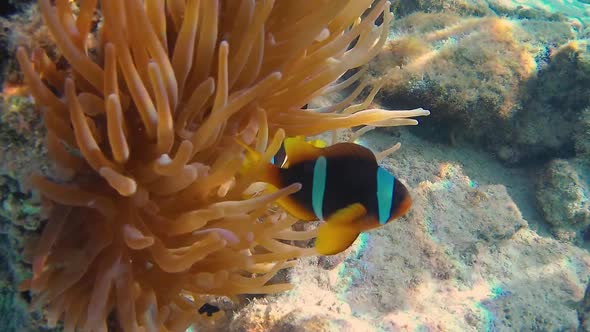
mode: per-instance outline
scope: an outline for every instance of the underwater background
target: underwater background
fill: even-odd
[[[420,126],[374,129],[356,142],[379,152],[400,141],[402,147],[381,162],[410,188],[414,206],[403,219],[362,235],[349,250],[334,256],[304,258],[277,277],[290,280],[295,289],[279,295],[242,297],[237,303],[219,298],[215,303],[221,310],[213,325],[195,326],[195,330],[234,331],[590,331],[590,204],[590,2],[581,0],[561,1],[456,0],[450,1],[393,0],[391,6],[394,16],[389,38],[382,51],[368,65],[367,74],[384,82],[371,107],[390,109],[427,108],[432,114],[419,119]],[[0,114],[0,331],[61,331],[60,327],[49,329],[41,311],[28,311],[29,294],[17,290],[20,283],[31,274],[26,244],[36,237],[45,217],[39,198],[31,194],[27,179],[30,174],[49,167],[43,142],[45,134],[40,116],[24,89],[15,56],[16,46],[36,42],[51,49],[35,2],[4,0],[0,7],[0,59],[2,88]],[[316,98],[310,106],[319,107],[340,101],[338,96]],[[344,137],[352,135],[348,130],[339,134]]]

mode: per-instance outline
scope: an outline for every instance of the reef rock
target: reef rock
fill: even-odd
[[[372,66],[374,76],[379,77],[386,73],[382,81],[384,86],[377,98],[388,107],[399,108],[421,106],[431,110],[432,114],[421,129],[427,136],[454,142],[460,140],[475,142],[494,152],[500,160],[510,163],[516,163],[535,157],[548,159],[575,154],[573,128],[579,120],[584,109],[590,105],[590,59],[585,51],[589,33],[584,28],[584,22],[590,22],[589,4],[575,4],[585,10],[548,12],[534,6],[517,6],[510,2],[454,1],[450,2],[402,1],[398,7],[401,14],[409,14],[393,23],[394,36]]]
[[[590,22],[590,8],[587,1],[581,0],[565,1],[553,0],[536,1],[516,0],[454,0],[450,1],[438,0],[401,0],[394,2],[394,9],[397,15],[405,16],[418,11],[427,12],[444,12],[457,14],[482,16],[491,14],[509,17],[529,19],[558,20],[568,20],[574,27],[581,28]]]
[[[40,130],[42,122],[38,112],[33,108],[30,99],[14,93],[18,88],[5,85],[4,91],[0,92],[0,324],[2,332],[23,331],[39,331],[44,323],[43,318],[39,311],[29,312],[27,300],[15,287],[30,275],[30,262],[24,254],[26,242],[35,236],[41,225],[41,205],[39,197],[34,197],[27,189],[27,179],[31,174],[49,168],[42,143],[44,131]]]
[[[590,161],[590,106],[589,108],[585,108],[582,112],[574,129],[575,131],[575,140],[574,144],[577,156],[579,156],[585,160]]]
[[[561,238],[575,238],[576,234],[586,230],[590,224],[590,184],[588,176],[590,173],[590,168],[583,163],[573,160],[553,160],[546,167],[541,176],[538,177],[537,184],[537,191],[536,195],[539,208],[543,213],[547,222],[552,225],[554,232]]]

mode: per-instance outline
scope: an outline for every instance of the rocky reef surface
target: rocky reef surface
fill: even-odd
[[[590,272],[587,234],[590,216],[590,57],[588,53],[590,5],[583,1],[542,1],[549,6],[530,1],[470,0],[438,1],[405,0],[393,2],[396,15],[389,44],[370,66],[370,74],[384,84],[375,101],[388,108],[425,107],[433,113],[416,128],[385,130],[369,134],[359,141],[378,152],[401,140],[403,148],[384,161],[384,165],[410,186],[415,203],[410,214],[399,222],[363,235],[351,249],[337,256],[305,259],[283,277],[291,280],[296,289],[283,295],[243,299],[242,303],[215,302],[223,311],[213,317],[217,322],[200,330],[239,331],[390,331],[574,330],[587,328],[590,317],[590,296],[584,295]],[[24,1],[10,1],[11,8],[0,19],[2,90],[0,100],[0,325],[2,331],[43,331],[42,315],[27,310],[27,297],[15,288],[29,273],[26,243],[36,236],[41,223],[40,202],[27,188],[26,177],[34,171],[49,167],[42,145],[44,135],[39,117],[28,98],[19,94],[20,79],[13,55],[15,44],[40,45],[48,41],[35,10]]]
[[[432,2],[402,2],[398,6],[401,16],[393,25],[393,37],[377,60],[373,62],[373,75],[385,85],[377,98],[386,106],[400,108],[419,104],[431,110],[433,115],[416,130],[421,136],[458,145],[471,145],[483,148],[507,165],[526,168],[537,175],[537,206],[555,236],[581,244],[588,229],[589,207],[588,172],[590,137],[590,56],[588,52],[590,32],[590,5],[582,1],[570,1],[566,4],[559,1],[470,1]]]
[[[363,143],[379,152],[396,141],[403,141],[402,148],[384,163],[413,188],[414,208],[406,220],[365,235],[355,248],[340,257],[309,260],[294,271],[291,277],[297,286],[294,292],[277,297],[254,300],[238,313],[230,327],[235,331],[269,329],[277,331],[400,331],[429,330],[436,331],[587,330],[590,314],[587,285],[590,274],[590,258],[587,239],[589,210],[589,152],[590,58],[588,54],[590,5],[583,1],[402,1],[396,2],[397,20],[393,23],[391,40],[371,66],[370,73],[384,85],[377,97],[379,103],[393,109],[422,106],[431,110],[431,116],[410,130],[384,130],[367,137]]]
[[[425,5],[394,21],[392,40],[373,65],[374,75],[384,80],[384,87],[378,97],[386,106],[402,108],[419,104],[433,111],[430,126],[424,126],[425,135],[440,134],[442,139],[454,142],[461,140],[481,145],[505,162],[514,164],[548,160],[557,157],[568,158],[587,149],[584,142],[590,141],[587,129],[587,109],[590,103],[590,58],[588,54],[588,5],[578,1],[566,6],[559,2],[543,1],[543,7],[522,1],[520,7],[509,5],[502,1],[474,2],[446,1],[445,6]],[[580,10],[564,10],[578,6]]]
[[[293,292],[280,296],[255,300],[239,311],[230,326],[233,331],[261,330],[284,331],[410,331],[420,330],[441,331],[575,330],[579,326],[577,303],[582,300],[590,271],[590,253],[571,243],[540,235],[547,232],[533,230],[543,219],[535,206],[533,177],[523,169],[506,168],[487,154],[464,147],[452,147],[445,144],[435,144],[403,131],[399,133],[404,147],[383,163],[413,188],[414,207],[408,217],[390,226],[365,234],[355,246],[327,264],[325,259],[309,259],[294,270],[291,277],[296,287]],[[378,150],[387,146],[388,134],[377,133],[367,137],[362,143]]]

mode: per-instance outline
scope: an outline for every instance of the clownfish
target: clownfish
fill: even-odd
[[[412,200],[407,188],[395,177],[379,165],[373,152],[367,148],[354,143],[339,143],[329,146],[319,140],[306,142],[303,137],[285,138],[281,148],[272,161],[259,163],[256,172],[260,181],[265,182],[278,189],[299,182],[302,186],[300,190],[279,200],[278,204],[294,217],[306,221],[321,220],[325,221],[319,228],[315,244],[316,250],[323,255],[332,255],[342,252],[352,244],[361,232],[379,227],[405,214],[411,206]],[[256,160],[261,156],[245,144],[238,141],[247,150],[248,158]]]

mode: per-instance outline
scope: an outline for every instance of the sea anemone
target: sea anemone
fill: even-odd
[[[296,0],[129,0],[39,1],[39,8],[61,58],[52,60],[43,49],[18,49],[17,57],[31,93],[42,113],[47,130],[47,151],[58,167],[51,177],[32,176],[31,183],[49,203],[49,217],[35,251],[32,277],[21,286],[31,291],[34,307],[45,307],[50,326],[62,320],[66,330],[106,331],[108,318],[112,316],[124,331],[184,331],[199,318],[197,311],[205,302],[205,296],[274,293],[290,289],[289,284],[270,281],[279,270],[292,266],[297,258],[315,254],[314,249],[295,246],[291,241],[313,239],[315,231],[295,231],[292,227],[297,221],[276,207],[275,201],[300,189],[298,182],[270,193],[257,191],[255,175],[242,172],[243,149],[235,137],[262,153],[261,163],[272,158],[285,136],[320,134],[326,131],[362,125],[385,126],[417,124],[411,117],[428,114],[422,110],[392,112],[379,109],[366,110],[379,84],[362,104],[350,105],[361,89],[334,106],[308,110],[303,107],[319,94],[339,92],[363,80],[360,73],[333,85],[347,70],[360,67],[376,55],[386,40],[392,15],[386,0],[319,0],[303,4]]]

